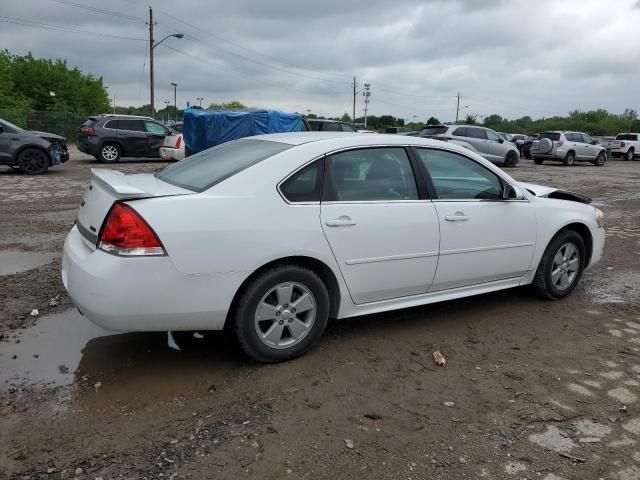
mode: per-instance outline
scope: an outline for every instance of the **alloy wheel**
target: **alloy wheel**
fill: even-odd
[[[554,285],[558,290],[563,291],[568,289],[572,285],[576,278],[580,268],[580,255],[578,247],[574,243],[568,242],[561,246],[554,257],[551,272],[551,278]]]
[[[33,172],[41,170],[46,165],[47,161],[44,154],[36,150],[30,150],[25,153],[23,157],[22,164],[23,168],[28,171]]]
[[[316,301],[311,291],[304,285],[294,282],[280,283],[268,291],[258,304],[254,317],[255,328],[258,338],[267,346],[278,349],[290,348],[302,341],[311,330],[316,318],[317,310]]]
[[[114,161],[117,159],[118,155],[118,148],[112,145],[107,145],[102,148],[102,152],[101,152],[104,159],[108,161]]]

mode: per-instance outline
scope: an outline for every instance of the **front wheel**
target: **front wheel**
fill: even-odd
[[[318,275],[312,271],[295,265],[285,265],[268,270],[256,277],[249,285],[239,299],[233,317],[233,325],[236,337],[243,351],[255,360],[266,363],[285,361],[302,355],[312,347],[322,334],[328,321],[330,300],[327,288]]]
[[[556,300],[567,296],[573,291],[579,282],[585,266],[585,248],[583,239],[579,234],[571,230],[562,230],[553,238],[547,247],[541,259],[532,284],[534,291],[543,298],[551,300]]]
[[[506,156],[505,159],[504,163],[504,167],[515,167],[518,161],[518,155],[517,153],[513,151],[509,151]]]
[[[49,157],[44,151],[34,148],[28,148],[23,150],[18,157],[17,162],[19,169],[24,173],[28,175],[36,175],[43,174],[48,170],[49,164]]]
[[[605,152],[600,152],[593,163],[597,166],[604,166],[607,160],[606,155],[603,153]]]

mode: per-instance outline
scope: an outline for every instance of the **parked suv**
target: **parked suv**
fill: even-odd
[[[452,140],[459,139],[472,145],[477,153],[493,163],[500,164],[506,167],[513,167],[517,165],[519,158],[519,152],[516,146],[512,143],[506,141],[502,138],[494,131],[485,127],[466,125],[431,125],[424,128],[420,135],[422,137],[426,137],[437,138],[445,140]]]
[[[43,174],[52,166],[66,162],[69,158],[66,141],[64,137],[51,133],[25,130],[7,121],[0,119],[0,165],[6,165],[30,175]]]
[[[535,164],[540,165],[546,160],[558,161],[562,162],[566,166],[571,166],[577,161],[584,161],[593,163],[598,166],[603,166],[607,160],[607,153],[605,148],[599,144],[588,135],[580,132],[573,132],[551,131],[538,134],[537,139],[533,141],[530,152]]]
[[[99,115],[90,117],[79,129],[78,140],[78,149],[83,152],[92,155],[99,161],[105,163],[114,163],[119,161],[121,157],[150,157],[155,158],[160,156],[159,151],[167,135],[173,133],[170,129],[149,117],[145,117],[125,115]]]
[[[338,131],[347,132],[356,132],[355,128],[349,123],[335,120],[321,119],[307,119],[306,122],[308,123],[310,131],[327,131],[340,132]]]

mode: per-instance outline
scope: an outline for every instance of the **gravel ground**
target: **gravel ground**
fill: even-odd
[[[169,350],[162,334],[115,334],[101,330],[75,313],[60,280],[60,253],[94,162],[74,150],[71,161],[41,177],[29,177],[0,169],[0,478],[94,479],[99,478],[282,478],[523,479],[640,479],[640,240],[640,162],[612,161],[603,168],[583,164],[569,168],[553,165],[536,166],[526,160],[508,172],[520,180],[558,186],[591,196],[607,215],[607,244],[603,261],[591,270],[573,296],[552,304],[532,298],[524,288],[456,301],[331,323],[317,348],[301,359],[278,365],[258,365],[245,359],[223,333],[209,333],[202,340],[183,333],[177,339],[183,351]],[[126,161],[113,168],[129,173],[156,171],[166,163]],[[430,355],[438,348],[448,359],[445,367],[435,367]]]

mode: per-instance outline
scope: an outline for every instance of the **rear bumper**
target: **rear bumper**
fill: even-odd
[[[97,155],[98,151],[97,145],[94,144],[90,142],[84,141],[78,141],[77,146],[78,150],[82,152],[93,156]]]
[[[62,277],[64,285],[76,306],[92,322],[108,330],[120,331],[219,330],[224,327],[228,309],[237,290],[250,272],[235,272],[211,274],[190,275],[177,271],[169,256],[147,257],[118,257],[99,250],[93,249],[74,225],[65,241],[62,263]]]
[[[181,160],[185,158],[185,153],[183,149],[179,149],[168,147],[161,147],[159,151],[161,159],[169,161],[172,160]]]

